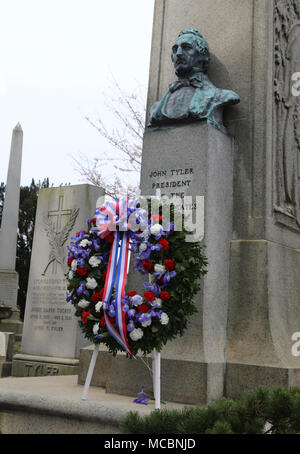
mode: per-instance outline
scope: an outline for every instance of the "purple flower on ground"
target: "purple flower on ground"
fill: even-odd
[[[146,395],[144,391],[144,385],[142,385],[142,391],[136,395],[138,396],[134,401],[134,403],[148,405],[149,396]]]

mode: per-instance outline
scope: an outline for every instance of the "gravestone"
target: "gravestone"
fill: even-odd
[[[202,122],[192,124],[162,125],[156,130],[147,128],[144,140],[141,186],[143,194],[160,189],[164,194],[168,183],[175,193],[195,191],[205,196],[205,241],[209,263],[208,274],[204,282],[202,295],[197,302],[199,311],[184,338],[173,342],[162,351],[162,397],[168,399],[196,403],[206,403],[222,395],[237,398],[260,385],[281,386],[300,385],[300,359],[292,353],[294,334],[300,331],[300,227],[299,218],[300,192],[299,97],[292,94],[293,74],[299,72],[300,0],[192,0],[156,0],[155,7],[147,111],[147,126],[151,118],[149,109],[167,93],[169,84],[175,82],[170,52],[180,30],[190,28],[199,30],[210,44],[211,60],[208,75],[215,85],[238,93],[241,100],[240,105],[224,109],[224,125],[230,133],[228,137]],[[133,394],[133,383],[141,385],[142,374],[134,363],[120,359],[120,366],[114,357],[101,382],[110,389]],[[117,382],[121,375],[123,369],[122,390]],[[191,398],[190,388],[195,392]]]
[[[92,185],[77,185],[64,187],[41,189],[39,193],[35,226],[25,313],[21,353],[14,356],[12,375],[19,376],[54,375],[74,374],[77,370],[79,351],[85,342],[82,336],[71,304],[66,303],[66,286],[65,274],[67,270],[66,260],[67,248],[70,238],[85,227],[87,219],[92,216],[95,211],[97,199],[103,195],[103,190]]]
[[[0,377],[6,377],[11,375],[12,363],[13,353],[13,349],[15,338],[15,337],[14,333],[4,332],[0,332]]]
[[[8,320],[0,321],[0,331],[6,331],[13,332],[20,337],[22,330],[22,323],[19,318],[19,310],[17,307],[18,285],[18,274],[15,270],[16,258],[18,221],[19,210],[20,184],[22,156],[23,132],[19,122],[14,129],[12,135],[11,147],[5,194],[0,233],[0,302],[12,308],[13,312],[12,317]]]

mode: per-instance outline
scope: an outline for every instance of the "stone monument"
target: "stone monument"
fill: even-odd
[[[210,55],[208,43],[196,29],[188,28],[173,37],[175,41],[168,43],[178,81],[170,85],[167,93],[161,100],[154,103],[150,110],[150,122],[144,136],[141,181],[141,190],[143,196],[154,195],[158,188],[162,196],[177,197],[192,196],[192,204],[197,208],[196,196],[204,197],[205,222],[204,222],[206,253],[209,264],[209,272],[202,284],[202,290],[196,299],[198,314],[192,317],[190,327],[183,337],[167,344],[161,352],[162,362],[162,399],[187,403],[202,403],[209,402],[223,395],[225,363],[224,351],[226,340],[227,316],[229,304],[230,254],[230,242],[232,237],[233,179],[232,161],[233,157],[233,141],[223,124],[223,108],[227,105],[238,104],[239,96],[231,90],[218,89],[210,82],[207,72],[209,67]],[[106,375],[106,388],[111,392],[136,394],[140,382],[151,388],[151,381],[134,361],[126,361],[121,355],[116,359],[112,359]],[[137,278],[130,275],[128,281],[129,287],[132,280]]]
[[[18,274],[15,270],[17,242],[17,236],[19,209],[20,187],[23,136],[23,132],[19,122],[14,129],[12,135],[11,147],[5,194],[5,198],[2,216],[0,235],[0,302],[12,308],[12,315],[9,319],[0,321],[0,331],[11,331],[20,336],[22,329],[22,323],[19,318],[19,310],[17,307],[18,285]]]
[[[155,7],[148,97],[147,122],[152,128],[147,128],[144,139],[141,184],[143,195],[160,188],[163,193],[190,194],[205,195],[205,238],[209,268],[198,303],[199,311],[184,338],[162,350],[162,396],[166,399],[196,403],[206,403],[222,395],[237,398],[260,385],[277,386],[300,386],[300,359],[293,355],[293,344],[300,329],[300,226],[299,219],[300,193],[299,94],[292,90],[295,73],[299,72],[300,0],[189,0],[156,0]],[[215,87],[224,87],[239,94],[241,102],[238,106],[224,108],[224,123],[228,136],[217,130],[206,115],[207,122],[191,121],[194,106],[190,82],[180,82],[180,87],[186,85],[185,93],[170,84],[174,80],[170,50],[176,43],[179,30],[197,29],[209,44],[211,52],[210,64],[207,75]],[[142,368],[132,362],[113,358],[102,376],[102,385],[117,391],[117,377],[130,377],[119,391],[133,394],[133,383],[146,383]],[[182,101],[177,112],[172,103],[176,97]],[[185,118],[175,125],[178,119],[183,113]]]
[[[77,185],[64,187],[41,189],[39,193],[29,277],[29,282],[27,295],[21,353],[14,356],[13,363],[12,375],[18,376],[56,375],[76,374],[80,348],[86,344],[79,328],[72,306],[66,302],[66,281],[65,283],[67,245],[71,237],[84,228],[87,219],[92,216],[95,211],[97,199],[104,194],[103,190],[97,187],[89,185]]]

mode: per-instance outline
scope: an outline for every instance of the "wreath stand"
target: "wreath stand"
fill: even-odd
[[[153,387],[155,402],[155,409],[160,409],[161,395],[161,354],[154,348],[152,352],[152,369],[153,383]],[[82,395],[82,400],[87,400],[87,397],[97,358],[99,351],[99,344],[95,344],[87,375]],[[156,197],[160,198],[161,196],[160,189],[156,191]],[[127,272],[128,273],[129,268],[130,260],[129,258]],[[151,278],[149,273],[149,282]]]

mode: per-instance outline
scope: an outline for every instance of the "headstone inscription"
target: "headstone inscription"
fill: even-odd
[[[22,352],[14,356],[12,375],[18,376],[75,374],[77,370],[79,350],[85,343],[80,331],[77,320],[73,314],[73,306],[66,304],[66,289],[65,274],[67,270],[66,264],[67,246],[69,239],[85,226],[86,220],[94,213],[97,199],[104,194],[102,189],[88,185],[78,185],[55,188],[43,189],[39,193],[34,236],[24,323],[24,330],[22,342]]]

